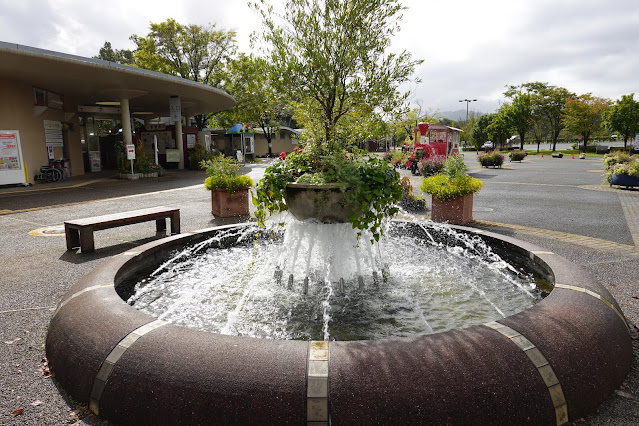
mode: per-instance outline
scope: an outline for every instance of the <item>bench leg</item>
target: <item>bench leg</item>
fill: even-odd
[[[166,230],[166,219],[164,218],[160,219],[156,219],[156,232],[165,232]]]
[[[66,240],[67,250],[71,250],[76,247],[80,247],[80,237],[78,229],[71,228],[67,225],[65,223],[65,234]]]
[[[93,227],[82,227],[80,230],[80,242],[81,252],[84,253],[92,252],[95,250],[94,245],[94,238],[93,231],[94,233]]]
[[[171,217],[171,233],[172,235],[176,234],[180,234],[180,215],[179,211],[176,211]]]

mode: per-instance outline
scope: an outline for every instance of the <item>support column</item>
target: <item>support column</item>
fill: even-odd
[[[178,165],[178,170],[183,170],[185,167],[185,157],[183,139],[182,122],[181,118],[175,122],[175,130],[176,142],[179,152],[180,157],[180,161]]]
[[[129,144],[133,143],[132,135],[131,122],[129,103],[129,98],[121,98],[120,100],[121,118],[123,138],[125,144]]]

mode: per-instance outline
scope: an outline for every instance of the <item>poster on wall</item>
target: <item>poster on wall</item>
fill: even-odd
[[[0,185],[9,184],[26,184],[26,177],[23,168],[23,163],[19,133],[17,130],[0,130]]]
[[[195,148],[196,140],[196,135],[194,134],[188,134],[186,135],[187,149],[191,149]]]
[[[99,151],[90,151],[89,154],[90,164],[90,168],[91,172],[97,172],[101,171],[101,152]]]
[[[166,152],[166,161],[169,162],[180,162],[180,153],[178,149],[167,149]]]

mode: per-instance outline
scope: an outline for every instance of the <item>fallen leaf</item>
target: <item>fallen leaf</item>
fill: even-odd
[[[52,376],[51,372],[49,367],[47,358],[42,358],[41,363],[41,368],[43,375],[47,377]]]
[[[13,416],[17,416],[22,414],[24,410],[25,409],[18,409],[14,411],[10,414]]]
[[[617,395],[628,399],[632,399],[633,397],[630,393],[619,390],[615,390],[615,394],[617,394]]]
[[[17,342],[21,340],[21,338],[16,338],[10,341],[4,341],[5,344],[9,344],[9,345]]]
[[[42,402],[44,401],[37,400],[33,402],[29,405],[34,406],[38,406],[44,403]]]
[[[633,299],[638,299],[639,301],[639,297],[635,296],[632,296]]]

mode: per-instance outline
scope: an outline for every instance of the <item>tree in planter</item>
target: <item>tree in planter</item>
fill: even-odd
[[[307,174],[317,174],[319,178],[310,181],[336,182],[351,191],[350,201],[360,212],[348,218],[358,230],[370,230],[375,241],[380,237],[382,217],[396,213],[393,204],[401,198],[402,192],[398,173],[384,162],[361,155],[357,147],[368,135],[376,133],[371,127],[381,129],[378,118],[402,107],[409,93],[399,93],[398,86],[410,81],[415,67],[421,61],[413,61],[407,51],[397,54],[387,53],[391,38],[399,29],[399,12],[404,8],[395,0],[286,0],[284,15],[278,14],[266,0],[251,5],[262,17],[264,30],[262,39],[270,48],[268,61],[273,65],[276,90],[288,93],[297,100],[296,117],[301,117],[305,128],[301,158],[308,163]],[[291,157],[282,163],[277,163],[269,168],[257,189],[254,202],[258,207],[258,221],[263,221],[267,211],[273,213],[287,208],[283,200],[286,183],[300,177],[298,171],[288,174]]]
[[[627,147],[627,141],[635,136],[639,131],[639,102],[634,100],[634,94],[625,95],[613,105],[604,113],[604,123],[606,128],[611,131],[617,131],[623,137],[625,150]]]
[[[603,125],[604,112],[609,108],[610,101],[604,98],[594,97],[589,93],[579,96],[578,98],[567,100],[565,108],[565,114],[563,120],[566,130],[574,134],[580,134],[583,138],[583,152],[586,152],[586,147],[591,135],[601,129]]]
[[[275,12],[272,5],[263,0],[251,5],[262,17],[264,29],[263,40],[270,45],[270,61],[274,66],[277,78],[275,87],[282,92],[287,92],[306,104],[316,125],[312,129],[314,133],[312,143],[313,147],[320,155],[346,149],[350,141],[339,137],[341,121],[350,114],[370,108],[389,112],[401,106],[409,94],[400,94],[397,86],[410,81],[415,67],[420,61],[413,61],[410,54],[405,51],[399,54],[387,53],[391,38],[399,29],[399,12],[404,8],[395,0],[318,0],[287,0],[284,6],[286,11],[283,16]]]

